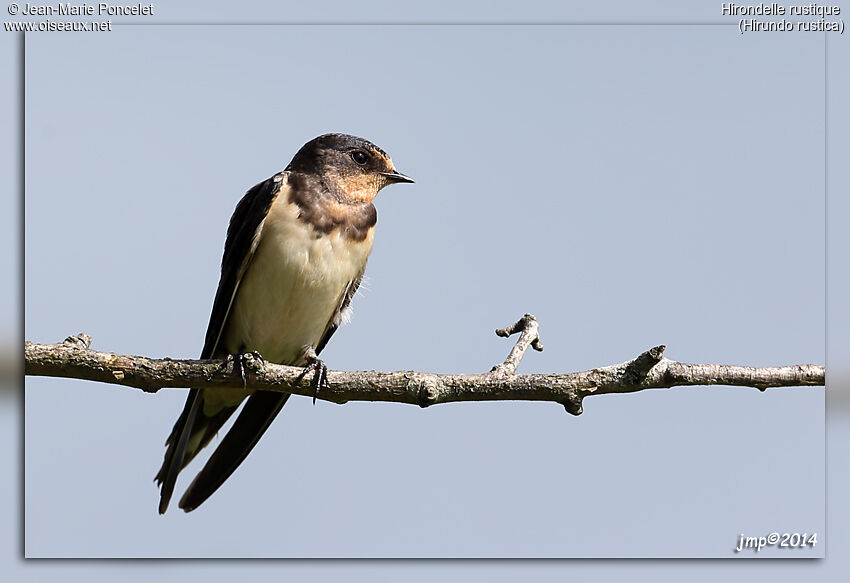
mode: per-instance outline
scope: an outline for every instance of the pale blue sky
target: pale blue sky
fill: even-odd
[[[539,316],[546,352],[527,355],[520,372],[570,371],[618,362],[662,342],[675,360],[761,365],[824,361],[824,42],[821,34],[743,35],[732,26],[123,26],[106,35],[32,35],[27,38],[26,338],[47,343],[86,330],[101,350],[187,358],[198,354],[214,291],[227,219],[243,191],[283,167],[303,142],[327,130],[354,133],[379,143],[417,185],[384,191],[378,199],[379,223],[366,292],[356,299],[354,321],[336,336],[323,356],[333,369],[414,369],[445,372],[486,370],[510,348],[491,332],[529,310]],[[678,389],[586,400],[584,416],[573,418],[553,404],[495,403],[418,408],[385,404],[334,405],[295,398],[239,471],[197,513],[157,515],[154,477],[165,437],[185,397],[178,389],[151,396],[107,385],[28,378],[26,403],[25,550],[32,557],[403,556],[727,557],[741,532],[824,531],[823,390]],[[670,13],[660,6],[643,14],[531,7],[529,19],[659,21],[719,22],[716,10]],[[222,8],[157,17],[178,22],[220,14],[235,20],[308,20],[316,15],[257,9],[255,18]],[[824,545],[811,551],[765,552],[763,556],[824,556]],[[455,321],[464,342],[447,344],[446,320]],[[830,55],[846,61],[843,37],[831,38]],[[200,465],[194,463],[177,486],[182,489]],[[389,19],[435,19],[421,12]],[[474,15],[455,8],[458,21]]]

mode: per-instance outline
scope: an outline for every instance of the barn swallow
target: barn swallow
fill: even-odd
[[[373,201],[380,190],[389,184],[414,182],[409,177],[397,172],[390,157],[380,148],[363,138],[333,132],[306,142],[283,171],[251,188],[236,206],[227,231],[219,281],[201,355],[202,359],[232,358],[237,363],[245,353],[256,352],[267,362],[305,367],[304,374],[312,370],[314,385],[317,391],[327,369],[318,357],[335,331],[345,321],[372,248],[377,214]],[[154,480],[161,486],[159,514],[166,512],[179,472],[204,448],[246,397],[246,402],[234,424],[181,498],[178,506],[188,513],[200,505],[221,486],[251,451],[286,402],[290,394],[246,389],[191,389],[184,407],[166,442],[165,459]]]

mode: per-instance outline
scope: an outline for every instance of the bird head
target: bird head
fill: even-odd
[[[320,180],[328,190],[343,200],[351,200],[359,202],[372,202],[381,188],[394,183],[414,183],[412,179],[398,172],[388,154],[376,145],[362,138],[346,134],[330,133],[318,137],[306,143],[296,154],[285,170],[304,173]]]

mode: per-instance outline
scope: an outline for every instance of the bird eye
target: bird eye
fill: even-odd
[[[356,150],[351,153],[351,157],[353,161],[357,164],[362,166],[366,164],[368,160],[368,155],[364,152],[360,150]]]

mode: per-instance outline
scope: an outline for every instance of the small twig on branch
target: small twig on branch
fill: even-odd
[[[760,389],[796,386],[824,386],[825,367],[811,364],[776,367],[749,367],[728,365],[680,363],[663,357],[664,345],[651,348],[630,361],[581,372],[562,374],[514,374],[528,347],[542,351],[537,322],[533,315],[527,314],[514,325],[495,331],[503,338],[520,331],[520,337],[505,361],[484,374],[447,375],[406,371],[387,372],[367,371],[328,371],[329,387],[319,393],[318,398],[337,403],[352,401],[380,401],[416,404],[425,407],[433,404],[466,401],[524,400],[558,402],[571,414],[580,415],[584,396],[635,392],[647,389],[702,385],[723,385],[746,386]],[[236,391],[245,391],[240,373],[225,360],[172,360],[113,354],[90,349],[91,337],[80,333],[54,346],[25,342],[25,373],[29,375],[75,378],[123,385],[153,392],[163,388],[230,388]],[[278,365],[252,359],[246,370],[248,389],[284,392],[313,397],[313,389],[308,382],[296,383],[302,368]]]
[[[516,370],[528,347],[530,346],[537,351],[543,351],[543,346],[539,336],[539,327],[536,318],[530,314],[525,314],[521,319],[511,326],[498,329],[495,332],[498,336],[506,338],[518,332],[522,332],[520,337],[504,362],[496,365],[491,369],[491,373],[503,377],[509,376],[515,374]]]

